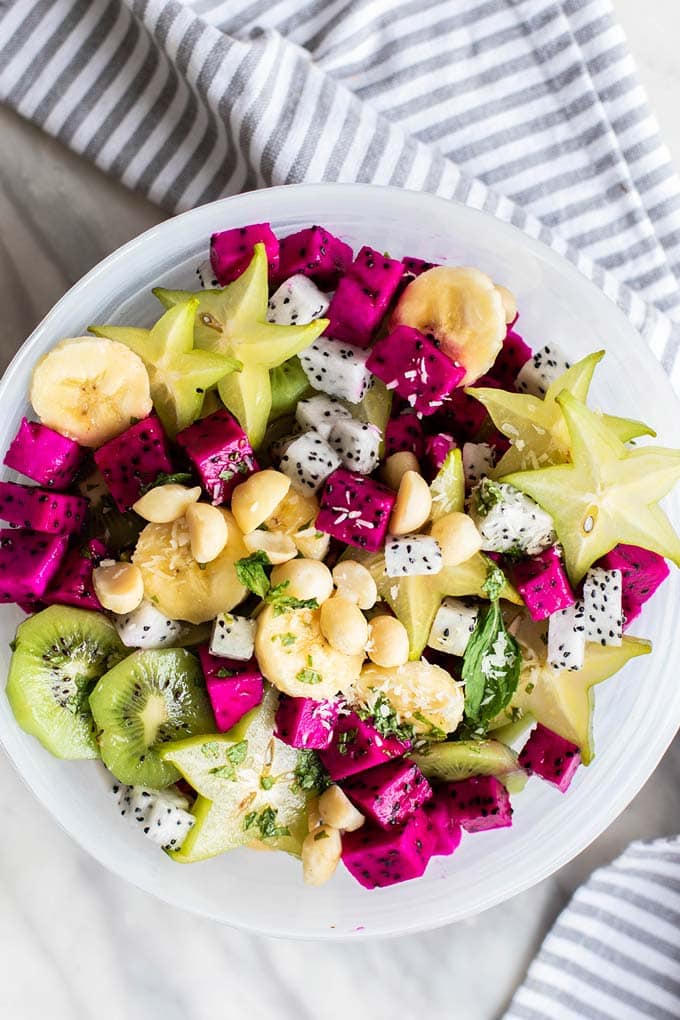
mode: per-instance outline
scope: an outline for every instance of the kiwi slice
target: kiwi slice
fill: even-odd
[[[158,751],[164,742],[215,732],[215,723],[200,667],[196,658],[184,649],[160,649],[135,652],[104,675],[97,684],[90,697],[90,705],[99,734],[101,756],[105,764],[118,780],[129,785],[140,785],[161,789],[177,781],[180,775],[174,765],[162,759]]]
[[[433,744],[425,751],[410,756],[427,778],[442,781],[456,781],[479,775],[491,775],[502,778],[510,773],[519,771],[517,755],[511,748],[499,741],[489,739],[477,741],[473,740],[451,741]]]
[[[68,759],[98,758],[99,754],[88,697],[96,681],[126,656],[127,650],[122,644],[113,625],[101,613],[54,605],[29,618],[19,626],[15,637],[7,687],[7,696],[14,715],[21,728],[36,737],[47,750],[57,757]]]

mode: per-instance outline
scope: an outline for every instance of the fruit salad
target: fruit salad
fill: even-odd
[[[329,880],[340,863],[366,889],[422,877],[432,857],[453,855],[464,837],[512,825],[514,800],[532,776],[563,794],[593,758],[593,688],[652,647],[628,631],[680,555],[680,542],[659,503],[680,476],[680,451],[655,447],[650,426],[588,406],[589,390],[602,350],[575,362],[543,336],[531,348],[518,331],[515,297],[481,269],[430,263],[349,244],[318,225],[281,238],[262,222],[214,234],[192,291],[155,289],[159,312],[152,326],[93,323],[87,336],[63,339],[35,364],[29,396],[34,415],[23,419],[3,461],[10,471],[0,483],[0,602],[17,604],[27,615],[16,631],[6,693],[18,724],[58,758],[99,760],[117,814],[175,862],[198,862],[238,848],[279,850],[300,859],[303,878],[313,886]]]

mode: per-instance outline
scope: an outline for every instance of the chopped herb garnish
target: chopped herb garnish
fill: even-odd
[[[270,589],[270,580],[264,568],[272,565],[265,551],[260,550],[235,562],[236,573],[240,583],[250,591],[262,598],[266,596]]]
[[[299,752],[294,773],[293,787],[298,790],[322,792],[332,783],[317,754],[313,750],[305,749]]]
[[[319,672],[307,666],[296,674],[296,679],[303,684],[315,685],[323,682],[323,677]]]
[[[314,841],[318,841],[329,838],[329,834],[325,829],[321,829],[319,832],[314,835]]]
[[[475,503],[477,511],[480,516],[484,517],[488,515],[492,509],[503,501],[503,493],[501,487],[495,482],[490,479],[486,478],[481,481],[475,493]]]
[[[227,760],[225,764],[209,770],[209,774],[232,781],[237,779],[236,767],[244,762],[247,756],[248,750],[248,744],[247,740],[243,740],[227,749],[225,756]],[[219,748],[220,745],[215,745]]]
[[[358,728],[352,728],[339,733],[337,740],[337,749],[339,754],[346,755],[349,751],[351,744],[353,744],[358,734]]]
[[[278,826],[276,823],[276,810],[268,805],[259,812],[255,811],[247,813],[244,820],[244,830],[246,831],[252,828],[257,828],[261,839],[273,838],[280,836],[286,836],[290,834],[289,829],[284,826]]]
[[[295,635],[290,632],[286,632],[286,633],[273,636],[272,640],[279,640],[284,647],[288,647],[296,643],[297,639]]]
[[[487,567],[487,576],[481,587],[488,598],[492,602],[498,599],[506,584],[506,578],[504,572],[493,561],[489,561]]]
[[[270,588],[264,597],[265,601],[273,606],[274,616],[281,615],[291,610],[304,609],[318,609],[318,603],[316,599],[298,599],[285,593],[289,586],[290,582],[286,580],[281,583]]]
[[[266,791],[270,790],[273,786],[275,781],[271,776],[262,776],[260,780],[260,785],[262,789]]]
[[[401,722],[397,712],[383,692],[378,692],[370,707],[366,707],[357,711],[361,719],[370,719],[374,728],[384,737],[393,737],[404,742],[414,741],[415,731],[412,724]],[[347,753],[340,749],[340,753]]]
[[[206,743],[201,746],[201,753],[206,757],[213,758],[217,757],[219,752],[220,744],[216,742],[212,741]]]
[[[445,740],[447,736],[446,732],[432,723],[422,712],[418,711],[412,716],[420,723],[428,727],[427,732],[421,736],[427,737],[432,740],[438,741]]]
[[[188,485],[192,480],[192,475],[186,472],[172,473],[166,473],[160,472],[153,481],[140,487],[140,496],[145,494],[155,487],[171,484],[177,484]]]
[[[535,685],[532,681],[525,686],[525,693],[530,694],[532,693],[535,688]]]
[[[223,667],[218,670],[214,675],[218,678],[232,678],[238,675],[237,671],[233,670]]]

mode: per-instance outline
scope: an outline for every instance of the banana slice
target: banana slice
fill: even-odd
[[[476,268],[440,266],[424,272],[406,287],[392,315],[390,326],[407,325],[433,337],[448,356],[467,370],[461,385],[470,385],[490,369],[500,350],[506,333],[506,317],[502,297],[491,278]]]
[[[387,668],[368,663],[363,669],[352,693],[352,700],[370,709],[374,706],[376,698],[381,694],[386,698],[397,713],[402,722],[411,724],[417,734],[427,734],[437,730],[447,733],[454,732],[462,720],[464,707],[464,695],[462,689],[448,672],[439,666],[422,660],[408,662],[402,666]]]
[[[276,615],[273,606],[267,606],[258,617],[255,645],[255,652],[262,674],[279,690],[291,696],[325,700],[347,691],[359,676],[364,659],[364,654],[346,655],[333,649],[320,632],[320,610],[293,610]]]
[[[139,356],[121,343],[87,336],[63,340],[41,358],[34,369],[30,393],[30,400],[36,413],[43,424],[87,447],[97,448],[127,429],[133,421],[145,418],[152,410],[149,379],[146,368]]]
[[[319,511],[319,503],[313,495],[303,496],[291,487],[272,513],[265,521],[268,531],[279,531],[292,535],[313,525]]]

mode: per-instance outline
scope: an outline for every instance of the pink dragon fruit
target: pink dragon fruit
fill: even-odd
[[[211,655],[207,643],[198,647],[199,658],[205,679],[207,692],[212,706],[217,728],[221,732],[227,732],[248,712],[261,703],[264,691],[263,677],[254,658],[248,663]]]
[[[449,433],[443,432],[439,432],[426,437],[424,445],[424,473],[426,477],[432,478],[436,475],[443,465],[449,452],[457,446],[455,439]]]
[[[0,518],[8,522],[14,527],[26,528],[49,534],[68,534],[82,530],[88,507],[88,501],[81,497],[62,494],[54,491],[2,481],[0,485]]]
[[[384,544],[390,516],[397,496],[393,491],[365,476],[339,468],[327,478],[321,499],[320,510],[316,519],[315,527],[347,544],[370,551],[376,551]]]
[[[461,825],[468,833],[512,826],[512,809],[508,792],[504,785],[495,776],[476,776],[465,780],[441,784],[437,790],[436,798],[446,809],[452,822]]]
[[[342,859],[346,868],[361,885],[368,889],[388,886],[421,877],[431,858],[437,851],[437,836],[426,813],[422,809],[415,812],[404,825],[393,825],[388,830],[368,821],[360,829],[344,834],[342,844]]]
[[[158,419],[152,416],[138,422],[97,450],[93,457],[120,512],[128,511],[140,497],[145,486],[153,485],[158,475],[172,472],[173,468],[165,435]]]
[[[519,755],[519,764],[528,772],[536,775],[556,786],[562,793],[566,792],[581,761],[579,747],[538,723]]]
[[[393,737],[383,737],[368,721],[360,719],[356,713],[351,712],[338,718],[331,745],[320,753],[321,759],[332,780],[337,781],[384,763],[390,759],[402,756],[408,749],[410,745]]]
[[[465,367],[456,364],[420,331],[408,326],[397,326],[391,333],[376,342],[366,363],[368,369],[385,383],[388,389],[396,391],[415,411],[424,415],[430,415],[443,405],[444,398],[455,388],[465,375]]]
[[[276,737],[293,747],[320,750],[328,748],[332,741],[338,713],[338,703],[334,701],[316,701],[310,698],[293,698],[282,695],[276,715]]]
[[[253,257],[254,247],[258,242],[264,244],[269,265],[270,276],[275,276],[279,266],[279,242],[268,223],[260,223],[218,232],[212,235],[210,243],[210,261],[215,276],[220,286],[224,286],[236,279],[248,266]]]
[[[513,580],[517,589],[521,595],[533,620],[539,621],[545,619],[552,614],[574,604],[576,600],[572,591],[559,553],[556,547],[552,546],[535,556],[519,561],[514,567]]]
[[[511,391],[515,390],[515,379],[522,368],[533,356],[533,352],[520,335],[509,327],[503,345],[490,371],[489,375],[504,389]],[[478,382],[478,386],[483,384]]]
[[[420,770],[414,763],[403,759],[391,761],[360,773],[349,778],[343,784],[343,790],[361,812],[382,827],[402,824],[419,808],[432,797],[432,790],[428,782]]]
[[[458,848],[462,837],[462,828],[458,823],[452,820],[448,807],[442,798],[438,797],[436,790],[433,797],[422,806],[436,839],[433,856],[449,856]]]
[[[76,442],[37,422],[32,422],[23,417],[18,431],[10,446],[4,459],[4,464],[45,487],[59,490],[68,488],[75,476],[83,460],[84,452]]]
[[[437,264],[413,257],[406,257],[402,259],[402,264],[404,268],[404,275],[408,281],[435,267]]]
[[[44,599],[47,604],[73,605],[80,608],[101,611],[102,607],[94,591],[92,580],[93,569],[106,554],[106,549],[103,543],[97,539],[91,539],[82,547],[73,547],[67,554]]]
[[[445,398],[441,411],[437,416],[437,422],[446,431],[451,431],[459,441],[475,441],[488,418],[485,407],[473,397],[466,394],[463,389],[456,388]]]
[[[387,424],[385,434],[385,455],[389,456],[397,452],[406,451],[412,452],[418,459],[422,458],[424,445],[423,429],[420,421],[414,413],[407,413],[391,419]]]
[[[362,348],[367,347],[402,279],[403,267],[401,263],[379,253],[368,246],[364,246],[339,283],[327,313],[330,323],[325,333],[337,340],[345,341]]]
[[[40,600],[58,571],[67,547],[68,540],[65,535],[57,535],[49,536],[29,529],[5,530],[0,531],[0,603],[16,602],[26,606],[26,611],[31,611],[30,605]]]
[[[311,277],[319,286],[331,288],[337,284],[339,276],[347,272],[351,265],[353,256],[352,248],[321,226],[314,226],[283,238],[280,243],[280,257],[277,278],[283,280],[297,274]]]
[[[247,437],[236,420],[225,410],[218,410],[180,432],[176,438],[178,445],[185,450],[199,474],[204,488],[215,505],[226,502],[237,484],[259,469],[258,465]]]
[[[624,618],[624,630],[640,615],[641,608],[668,576],[669,569],[665,561],[659,554],[631,545],[619,544],[596,564],[608,570],[620,570],[622,579],[622,606]]]

